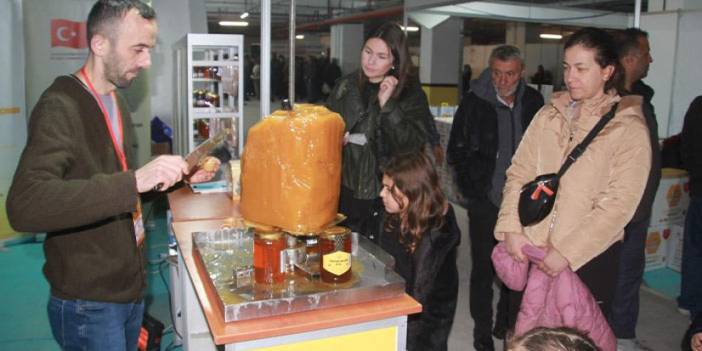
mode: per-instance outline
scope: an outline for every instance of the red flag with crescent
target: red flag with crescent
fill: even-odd
[[[66,47],[78,49],[82,49],[87,48],[87,35],[86,37],[87,30],[85,22],[78,22],[62,19],[51,19],[51,47]]]

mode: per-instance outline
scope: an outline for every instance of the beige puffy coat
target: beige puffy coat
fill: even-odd
[[[568,260],[574,272],[623,237],[623,229],[633,215],[641,198],[649,172],[651,160],[650,142],[639,96],[627,96],[622,98],[611,92],[598,99],[582,102],[578,116],[571,121],[569,111],[570,99],[567,92],[555,94],[551,102],[539,111],[527,130],[512,160],[512,164],[507,173],[508,178],[503,193],[504,197],[495,230],[495,237],[499,240],[504,240],[504,233],[512,232],[525,234],[535,246],[549,246],[554,248]],[[602,116],[607,113],[615,102],[619,102],[615,116],[603,129],[561,179],[553,211],[542,221],[526,228],[520,224],[518,214],[518,203],[521,186],[542,174],[556,173],[572,149],[581,142]]]

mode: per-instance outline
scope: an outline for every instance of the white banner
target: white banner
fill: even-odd
[[[5,207],[6,197],[20,154],[26,141],[26,117],[24,83],[24,61],[22,17],[22,0],[0,0],[0,65],[3,69],[3,74],[0,75],[0,164],[4,165],[0,169],[0,243],[15,234],[8,223]]]

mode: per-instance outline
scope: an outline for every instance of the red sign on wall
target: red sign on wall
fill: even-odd
[[[82,49],[87,48],[87,41],[86,37],[87,30],[85,22],[78,22],[62,19],[51,19],[51,47],[66,47],[78,49]]]

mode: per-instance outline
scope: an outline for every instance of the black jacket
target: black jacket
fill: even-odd
[[[702,196],[702,96],[698,96],[693,101],[689,107],[684,119],[684,124],[682,132],[682,155],[684,167],[688,170],[690,178],[690,194],[693,198]]]
[[[426,96],[417,80],[409,80],[399,97],[391,97],[381,109],[378,104],[377,92],[370,94],[369,99],[365,104],[359,82],[359,72],[357,71],[339,79],[329,95],[326,105],[331,110],[340,114],[345,121],[345,131],[351,134],[365,135],[366,143],[362,145],[348,141],[342,151],[342,185],[353,192],[353,197],[357,199],[377,199],[382,186],[380,168],[387,159],[401,153],[421,150],[428,140],[428,121],[432,119]],[[371,89],[369,83],[366,88]]]
[[[459,278],[456,264],[457,252],[461,234],[457,224],[453,208],[449,206],[444,225],[440,228],[432,230],[424,234],[413,254],[409,253],[399,241],[397,232],[384,232],[380,239],[380,246],[394,257],[396,261],[395,270],[406,280],[406,291],[423,306],[422,313],[410,316],[408,321],[407,340],[407,350],[431,351],[436,350],[446,350],[448,337],[453,321],[457,302]]]
[[[492,184],[492,178],[499,145],[498,136],[497,113],[492,104],[471,91],[464,96],[454,117],[447,150],[447,161],[453,168],[457,185],[463,196],[468,199],[486,198]],[[521,111],[522,130],[526,130],[534,115],[544,104],[543,98],[540,93],[522,82]]]
[[[630,222],[637,222],[650,219],[653,203],[661,178],[661,152],[658,140],[658,125],[654,109],[651,100],[654,94],[654,90],[640,80],[633,85],[631,94],[643,96],[643,100],[642,108],[648,129],[651,145],[651,166],[646,186],[640,202],[635,213]]]

